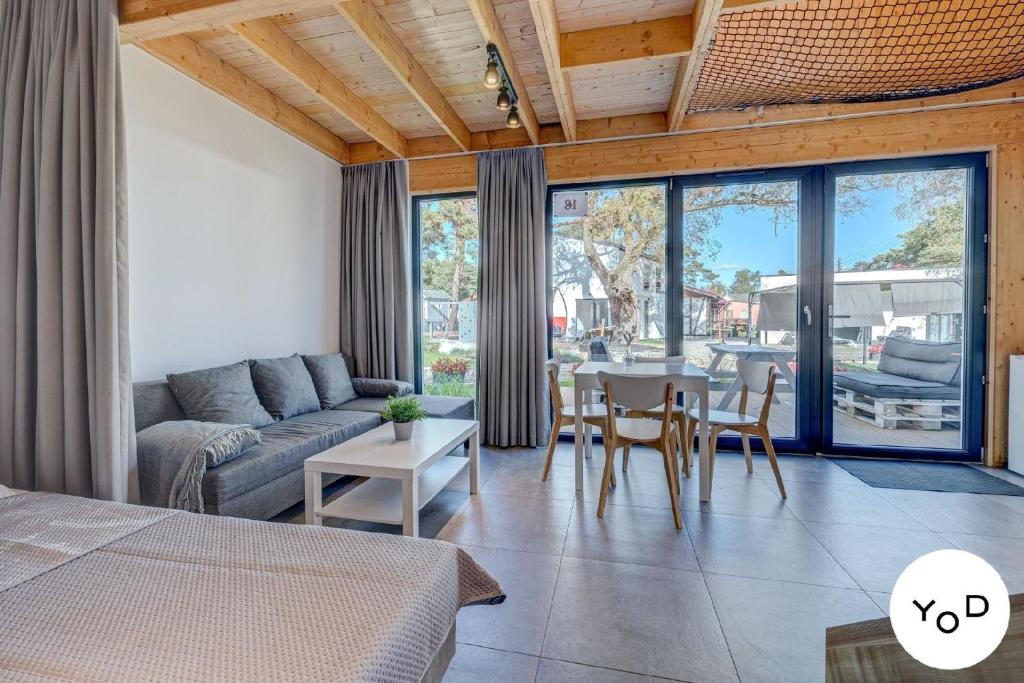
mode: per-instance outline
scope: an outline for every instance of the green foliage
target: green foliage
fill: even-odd
[[[577,352],[569,350],[556,350],[554,353],[554,359],[558,361],[561,364],[568,364],[581,363],[586,360],[583,355]]]
[[[435,200],[421,205],[420,222],[422,261],[422,280],[424,289],[437,289],[450,295],[454,301],[462,301],[475,296],[477,291],[479,236],[476,202],[475,198]]]
[[[471,383],[455,381],[450,381],[446,382],[425,384],[423,388],[425,394],[436,396],[458,397],[465,398],[475,398],[476,388],[475,384]]]
[[[954,204],[932,209],[914,228],[899,234],[901,244],[868,260],[856,262],[852,269],[856,271],[879,270],[897,268],[961,268],[964,262],[965,217],[962,205]]]
[[[734,275],[733,281],[726,292],[734,298],[739,298],[744,297],[749,294],[760,290],[760,279],[762,275],[760,271],[741,268],[736,271]]]
[[[394,396],[387,399],[384,410],[381,414],[384,420],[400,423],[406,423],[426,419],[428,414],[421,404],[416,396],[406,395],[408,396]]]

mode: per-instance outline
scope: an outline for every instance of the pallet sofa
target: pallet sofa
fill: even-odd
[[[834,375],[834,404],[854,417],[883,429],[896,429],[902,426],[913,426],[929,430],[941,430],[944,423],[959,423],[961,398],[961,360],[962,350],[960,342],[934,342],[890,336],[885,342],[881,353],[877,372],[864,371],[838,372]]]

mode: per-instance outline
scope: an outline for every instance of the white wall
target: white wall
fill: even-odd
[[[122,50],[127,122],[132,352],[135,380],[154,379],[172,371],[190,370],[249,358],[338,350],[339,212],[340,180],[336,163],[132,46]]]

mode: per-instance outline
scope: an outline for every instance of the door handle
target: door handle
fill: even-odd
[[[803,313],[805,317],[807,327],[812,325],[812,314],[811,309],[809,305],[803,305]]]

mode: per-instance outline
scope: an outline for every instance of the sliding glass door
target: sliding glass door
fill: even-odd
[[[550,191],[552,351],[562,362],[562,383],[571,387],[571,367],[596,351],[618,361],[629,338],[637,355],[682,355],[712,375],[712,409],[736,411],[739,403],[737,364],[744,360],[773,363],[779,376],[768,423],[779,450],[977,461],[981,459],[985,333],[986,241],[986,171],[984,155],[957,156],[680,177],[665,180],[554,188]],[[738,439],[723,438],[722,447],[738,447]],[[757,400],[750,401],[747,412],[760,409]]]
[[[825,300],[826,308],[824,398],[831,408],[826,414],[825,449],[842,452],[898,452],[909,456],[978,459],[980,454],[984,334],[985,212],[985,158],[964,156],[894,162],[852,164],[829,167],[825,184],[828,201],[826,217],[826,262],[831,263]]]
[[[808,169],[677,178],[676,212],[681,264],[675,275],[680,283],[672,338],[674,350],[712,375],[711,409],[727,411],[738,411],[740,398],[738,364],[747,361],[773,363],[779,376],[768,423],[779,448],[804,450],[810,447],[813,429],[806,409],[814,387],[804,377],[813,365],[814,343],[810,343],[804,310],[810,311],[814,303],[805,294],[807,265],[801,262],[810,256],[805,239],[814,223],[816,174]],[[761,410],[760,397],[752,395],[745,409],[751,413]],[[723,437],[722,446],[734,446],[733,439]]]
[[[416,344],[417,390],[427,394],[476,398],[477,318],[477,295],[479,252],[479,233],[476,196],[472,195],[448,195],[419,198],[413,200],[414,270]]]

